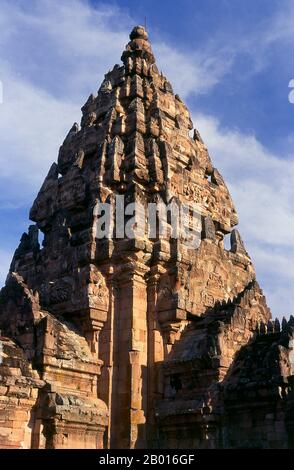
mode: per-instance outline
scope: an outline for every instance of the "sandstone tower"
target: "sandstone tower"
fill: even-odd
[[[14,256],[6,283],[0,294],[0,447],[53,448],[148,448],[293,447],[294,411],[294,394],[293,319],[273,322],[263,294],[256,280],[254,268],[237,229],[238,217],[224,180],[213,164],[198,131],[194,130],[188,110],[165,77],[158,71],[145,28],[137,25],[130,34],[130,41],[122,55],[122,65],[116,65],[105,77],[97,96],[91,95],[82,109],[81,125],[74,124],[60,148],[57,164],[53,163],[30,212],[30,218],[34,223],[23,236]],[[123,196],[126,203],[139,201],[144,207],[159,200],[186,204],[197,203],[201,214],[201,244],[195,249],[188,248],[180,239],[142,236],[130,239],[125,236],[99,239],[96,232],[98,216],[94,209],[98,201],[111,203],[117,194]],[[224,243],[225,236],[231,237],[231,248],[226,250]],[[38,239],[41,231],[44,238],[41,247]]]

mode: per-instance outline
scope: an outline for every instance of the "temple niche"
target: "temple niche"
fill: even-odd
[[[15,252],[6,282],[0,294],[0,448],[239,448],[243,447],[284,448],[294,447],[294,318],[273,321],[265,298],[256,278],[254,267],[237,228],[238,216],[227,186],[212,161],[198,131],[194,130],[189,111],[168,80],[157,68],[146,30],[141,26],[135,26],[122,56],[122,62],[107,73],[96,95],[91,94],[82,109],[81,124],[74,123],[60,148],[57,163],[53,163],[30,211],[31,224]],[[197,246],[189,246],[181,238],[163,237],[157,231],[149,238],[147,229],[132,239],[124,235],[99,238],[97,234],[97,202],[114,203],[116,196],[123,196],[125,203],[140,202],[142,208],[160,201],[182,205],[197,205],[200,225],[195,230],[199,239]],[[168,235],[172,230],[172,222],[168,217],[164,223]],[[225,248],[224,237],[230,237],[231,247]]]

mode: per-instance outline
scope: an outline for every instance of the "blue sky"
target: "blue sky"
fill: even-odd
[[[288,102],[289,82],[294,76],[294,0],[204,0],[154,1],[124,0],[107,2],[79,0],[30,0],[16,1],[0,0],[0,79],[3,84],[3,102],[0,106],[0,186],[0,284],[4,283],[12,255],[22,233],[27,229],[29,208],[52,162],[56,160],[59,146],[72,123],[80,120],[80,108],[90,93],[97,91],[105,73],[117,63],[132,27],[147,20],[147,26],[158,64],[190,109],[195,126],[200,130],[214,163],[223,174],[229,186],[239,213],[241,233],[255,265],[259,281],[265,292],[274,315],[291,314],[294,310],[294,301],[291,296],[294,277],[294,184],[294,133],[293,129],[294,105]]]

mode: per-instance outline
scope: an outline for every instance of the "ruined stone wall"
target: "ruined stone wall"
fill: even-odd
[[[0,435],[0,448],[31,448],[34,439],[36,416],[36,404],[39,390],[44,386],[44,382],[39,378],[37,373],[33,370],[25,357],[21,348],[10,339],[0,334]]]
[[[267,318],[269,314],[264,298],[257,284],[252,282],[243,294],[238,296],[232,301],[218,305],[201,320],[190,324],[184,331],[164,365],[165,386],[164,397],[157,409],[159,439],[154,442],[154,446],[173,448],[176,444],[179,448],[187,445],[192,448],[288,448],[293,446],[293,334],[294,321],[292,317],[281,325],[278,320],[258,323],[255,318]]]
[[[18,342],[18,347],[13,340],[5,337],[1,338],[1,361],[0,366],[1,388],[0,413],[1,419],[0,434],[1,438],[0,447],[31,448],[102,448],[104,444],[104,433],[108,423],[108,411],[106,405],[97,398],[97,383],[101,362],[93,357],[86,341],[69,322],[62,322],[39,307],[37,296],[25,286],[23,279],[18,275],[12,275],[7,282],[6,288],[2,290],[0,299],[2,316],[2,325],[8,334]]]

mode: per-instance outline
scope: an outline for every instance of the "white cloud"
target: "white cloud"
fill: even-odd
[[[197,95],[206,93],[219,83],[222,78],[231,68],[233,60],[232,55],[220,50],[205,50],[184,54],[180,51],[171,47],[165,43],[158,43],[154,42],[153,48],[156,55],[158,64],[162,66],[163,72],[173,86],[175,93],[179,93],[182,98],[187,98],[190,94]]]
[[[283,42],[291,42],[291,45],[293,45],[294,30],[293,31],[294,11],[294,5],[292,0],[284,0],[280,3],[280,7],[277,12],[273,17],[268,19],[265,24],[264,37],[264,44],[267,46],[271,46],[273,43],[282,41]]]
[[[0,156],[1,172],[1,186],[7,189],[1,195],[6,203],[11,202],[16,205],[21,205],[30,198],[48,169],[49,162],[56,159],[59,145],[63,141],[65,132],[72,123],[79,110],[77,106],[69,102],[58,100],[43,90],[29,84],[7,73],[2,73],[4,88],[4,100],[0,107],[1,127],[0,142],[1,152]]]

